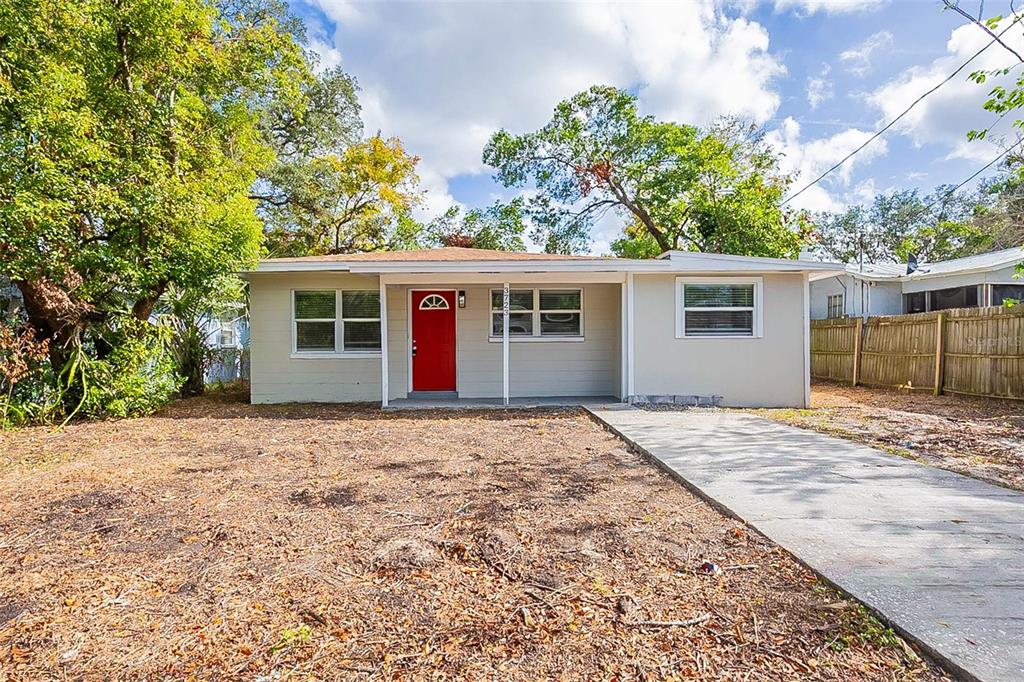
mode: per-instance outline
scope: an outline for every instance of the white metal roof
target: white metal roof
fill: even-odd
[[[919,264],[918,269],[910,275],[906,274],[907,264],[872,263],[863,265],[863,271],[858,264],[848,264],[845,269],[848,274],[865,279],[901,281],[911,281],[956,274],[964,274],[1002,269],[1008,266],[1024,262],[1024,249],[1017,247],[950,260]]]

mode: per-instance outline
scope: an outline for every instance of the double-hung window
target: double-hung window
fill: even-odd
[[[219,327],[218,338],[218,346],[222,348],[234,347],[236,344],[236,314],[232,311],[221,313],[218,318]]]
[[[317,353],[372,352],[381,350],[380,309],[379,290],[310,290],[293,292],[293,351],[300,353]]]
[[[582,289],[509,289],[509,336],[519,338],[564,338],[577,339],[583,337]],[[503,289],[491,290],[491,312],[490,335],[491,339],[503,337],[503,316],[502,307]]]
[[[701,337],[746,337],[757,338],[762,336],[762,278],[677,278],[676,303],[676,338]]]
[[[844,294],[840,293],[827,296],[827,319],[833,319],[842,318],[844,315]]]

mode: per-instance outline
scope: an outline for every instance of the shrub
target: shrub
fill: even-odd
[[[137,416],[151,413],[171,399],[181,386],[181,380],[174,370],[174,362],[167,348],[167,336],[157,329],[143,335],[126,335],[104,359],[86,358],[81,373],[85,388],[78,415],[92,418]]]
[[[0,322],[0,429],[28,424],[65,422],[75,417],[98,418],[120,418],[151,413],[174,397],[181,385],[181,379],[175,372],[173,358],[168,348],[169,330],[127,317],[103,336],[74,349],[66,365],[55,373],[46,354],[46,345],[35,343],[30,327]]]

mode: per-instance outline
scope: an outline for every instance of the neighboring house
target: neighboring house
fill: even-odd
[[[999,306],[1007,299],[1024,300],[1024,280],[1017,278],[1016,266],[1024,260],[1024,249],[1012,248],[999,251],[940,262],[920,264],[916,271],[908,275],[906,264],[882,264],[848,265],[843,274],[814,281],[811,285],[811,319],[902,314],[968,307]]]
[[[841,273],[841,265],[777,259],[670,252],[652,261],[443,248],[439,249],[267,260],[243,275],[249,282],[251,330],[251,394],[253,403],[379,401],[384,405],[412,397],[498,399],[596,396],[632,401],[700,402],[738,406],[805,406],[809,397],[808,324],[809,279]]]
[[[0,317],[10,316],[15,314],[22,304],[22,298],[20,290],[8,279],[4,277],[0,277]]]
[[[212,360],[207,368],[204,378],[207,383],[231,381],[247,377],[246,357],[243,351],[248,346],[249,336],[248,320],[244,306],[238,304],[217,315],[204,315],[199,322],[205,333],[206,345],[214,351]]]

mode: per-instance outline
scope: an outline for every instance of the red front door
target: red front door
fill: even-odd
[[[456,346],[455,293],[450,291],[412,291],[412,367],[413,375],[412,386],[414,391],[456,391]]]

